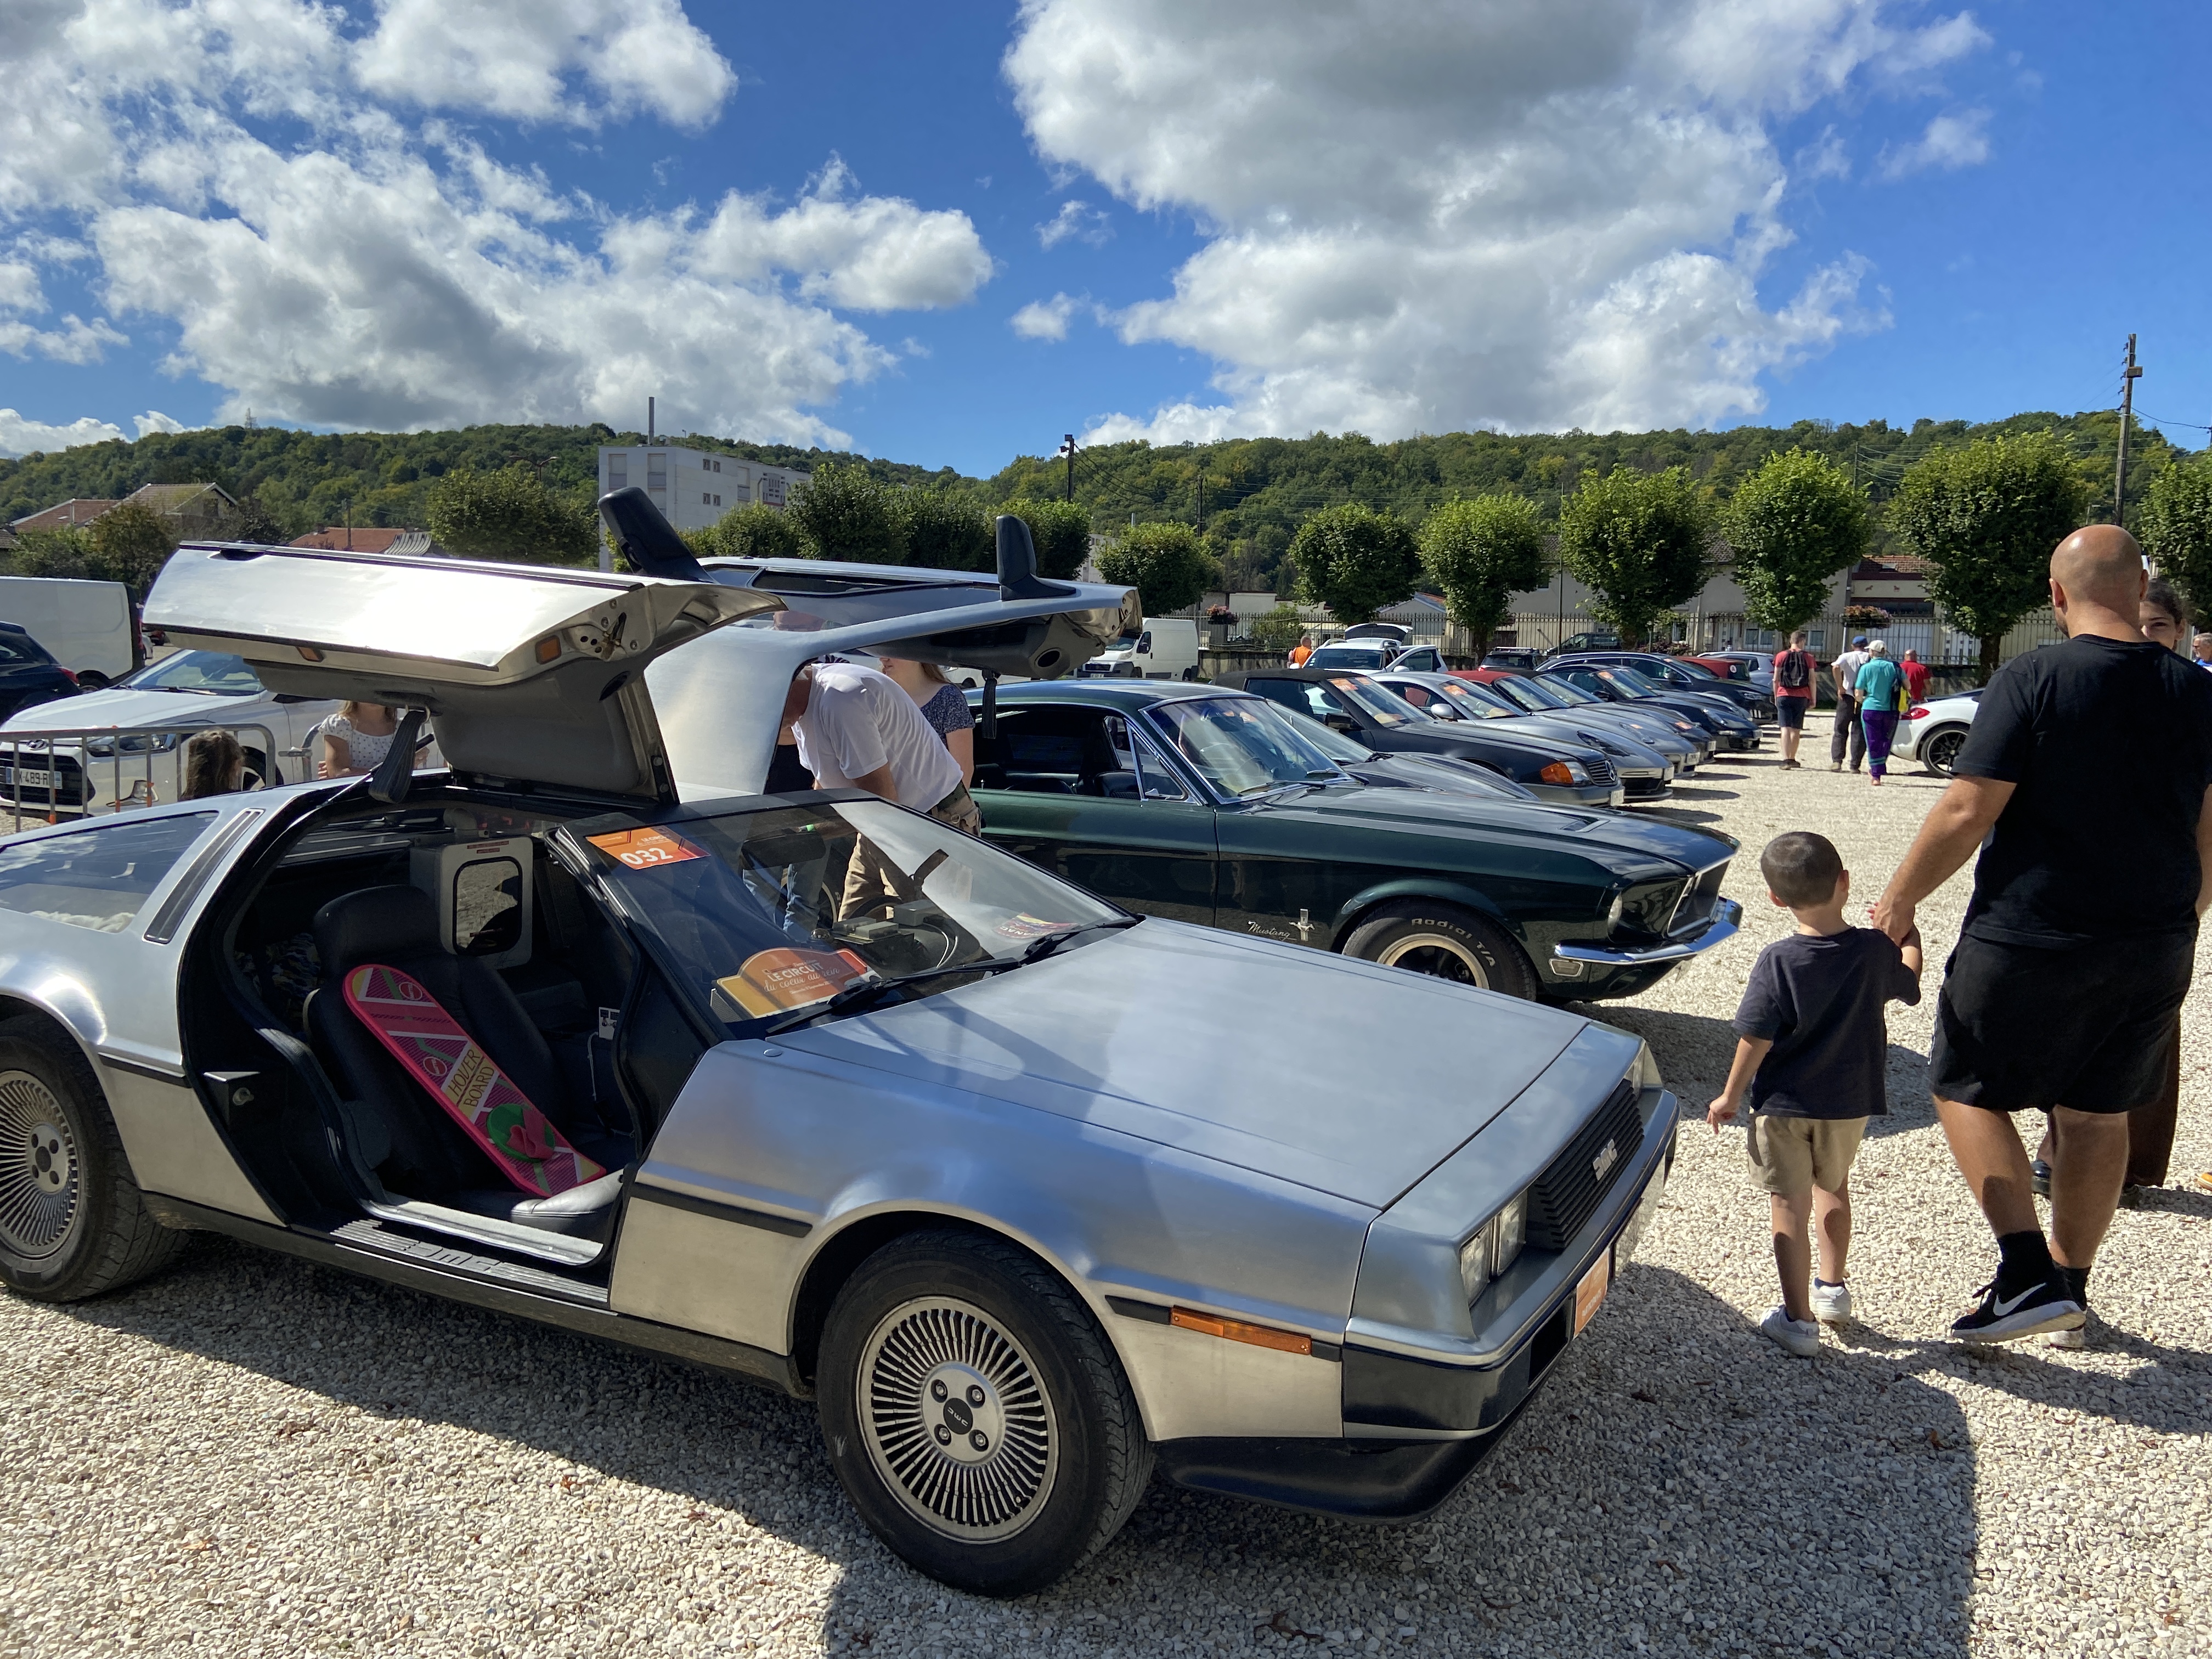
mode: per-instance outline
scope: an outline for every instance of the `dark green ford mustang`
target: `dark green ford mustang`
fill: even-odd
[[[1526,997],[1566,1000],[1627,997],[1650,988],[1680,962],[1734,934],[1741,910],[1719,891],[1736,842],[1713,832],[1617,813],[1364,786],[1340,771],[1263,698],[1207,686],[1096,680],[1018,684],[1000,693],[994,734],[977,730],[975,793],[990,840],[1132,910],[1341,951]]]

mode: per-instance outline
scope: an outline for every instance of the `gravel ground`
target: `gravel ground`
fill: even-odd
[[[1863,1320],[1809,1363],[1784,1357],[1751,1328],[1775,1297],[1762,1201],[1746,1180],[1740,1130],[1710,1135],[1700,1121],[1733,1045],[1726,1025],[1758,947],[1787,924],[1756,889],[1755,850],[1784,828],[1819,827],[1839,842],[1870,902],[1939,788],[1933,780],[1780,773],[1769,755],[1719,766],[1662,811],[1724,827],[1747,843],[1729,890],[1747,902],[1747,935],[1607,1018],[1649,1038],[1686,1110],[1676,1186],[1651,1242],[1499,1452],[1437,1516],[1400,1530],[1334,1524],[1156,1487],[1103,1556],[1054,1592],[1006,1606],[948,1594],[892,1560],[854,1519],[823,1459],[810,1410],[736,1382],[203,1238],[167,1274],[117,1297],[65,1310],[0,1299],[0,1406],[17,1449],[0,1465],[0,1653],[328,1655],[1280,1653],[2033,1655],[2212,1652],[2212,1194],[2185,1187],[2212,1158],[2212,988],[2192,999],[2175,1182],[2118,1222],[2099,1265],[2092,1350],[1961,1352],[1942,1333],[1994,1255],[1934,1128],[1923,1077],[1929,1012],[1893,1012],[1892,1116],[1867,1143],[1859,1166],[1854,1279]],[[1922,911],[1938,964],[1964,902],[1961,879]]]

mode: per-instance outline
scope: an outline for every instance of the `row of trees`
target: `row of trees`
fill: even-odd
[[[1831,457],[1796,447],[1768,456],[1717,506],[1681,466],[1650,473],[1623,465],[1589,477],[1560,502],[1556,530],[1559,562],[1592,592],[1591,611],[1629,638],[1644,638],[1659,618],[1693,597],[1728,553],[1753,624],[1788,631],[1820,615],[1835,577],[1869,554],[1878,522],[1864,489]],[[1932,450],[1905,470],[1880,518],[1895,541],[1925,561],[1930,592],[1954,629],[1978,638],[1984,678],[1995,667],[2003,634],[2047,600],[2047,562],[2052,546],[2086,520],[2091,504],[2075,457],[2048,434],[2026,432]],[[1498,491],[1443,503],[1415,529],[1393,514],[1352,502],[1310,514],[1289,547],[1306,601],[1327,605],[1340,622],[1360,623],[1410,596],[1425,577],[1481,653],[1508,617],[1511,598],[1548,580],[1545,527],[1528,496]],[[2201,615],[2212,603],[2212,453],[2166,465],[2154,481],[2138,523],[2146,547]]]

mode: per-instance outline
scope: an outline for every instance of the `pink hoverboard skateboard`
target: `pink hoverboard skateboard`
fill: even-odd
[[[409,1073],[424,1086],[519,1188],[538,1196],[551,1196],[600,1176],[605,1170],[575,1150],[421,984],[399,969],[380,964],[364,964],[347,975],[343,987],[347,1005]]]

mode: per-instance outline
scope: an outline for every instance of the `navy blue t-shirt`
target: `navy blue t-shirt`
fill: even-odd
[[[1795,933],[1765,948],[1757,960],[1732,1027],[1742,1037],[1772,1040],[1749,1091],[1752,1110],[1782,1116],[1834,1120],[1886,1115],[1886,1004],[1892,1000],[1915,1006],[1921,1000],[1918,981],[1904,963],[1899,947],[1879,929],[1852,927],[1826,937]]]

